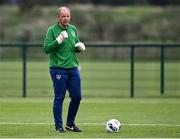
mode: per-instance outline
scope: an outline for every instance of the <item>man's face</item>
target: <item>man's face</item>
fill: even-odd
[[[61,25],[61,26],[66,27],[67,27],[68,23],[69,25],[70,19],[70,12],[67,8],[63,8],[60,12],[58,16],[58,20]]]

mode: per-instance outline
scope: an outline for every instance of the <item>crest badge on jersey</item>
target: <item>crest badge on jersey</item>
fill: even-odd
[[[76,34],[73,30],[71,33],[74,38],[76,37]]]

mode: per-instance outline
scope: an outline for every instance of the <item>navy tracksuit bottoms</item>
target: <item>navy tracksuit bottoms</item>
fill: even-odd
[[[62,127],[63,125],[62,112],[63,102],[65,97],[66,91],[67,90],[68,90],[70,98],[70,100],[67,117],[66,125],[70,127],[73,126],[78,109],[80,104],[81,98],[81,85],[80,72],[78,68],[67,69],[61,68],[55,68],[51,67],[50,70],[51,77],[53,82],[54,92],[54,93],[53,112],[55,125],[57,127]]]

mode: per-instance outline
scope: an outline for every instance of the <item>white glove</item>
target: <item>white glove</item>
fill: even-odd
[[[79,42],[75,44],[75,47],[80,51],[85,51],[86,48],[85,47],[84,43],[80,42]]]
[[[66,31],[62,31],[58,37],[56,39],[59,45],[60,44],[64,41],[64,39],[68,38],[68,35]]]

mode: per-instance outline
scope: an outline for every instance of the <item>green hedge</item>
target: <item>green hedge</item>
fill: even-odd
[[[180,34],[180,27],[178,23],[180,23],[180,16],[179,18],[180,8],[178,7],[168,7],[164,8],[158,7],[116,7],[104,6],[82,5],[70,5],[72,13],[72,24],[77,25],[81,39],[82,40],[88,42],[140,42],[138,41],[149,42],[153,41],[160,42],[178,42]],[[28,40],[29,41],[42,42],[45,34],[48,27],[56,21],[56,9],[59,7],[52,6],[48,7],[44,7],[36,6],[30,11],[25,13],[20,13],[18,7],[14,6],[0,6],[0,12],[2,13],[0,17],[0,24],[1,28],[0,31],[1,35],[0,39],[7,42],[24,41]],[[26,39],[25,36],[29,36],[29,39]]]

